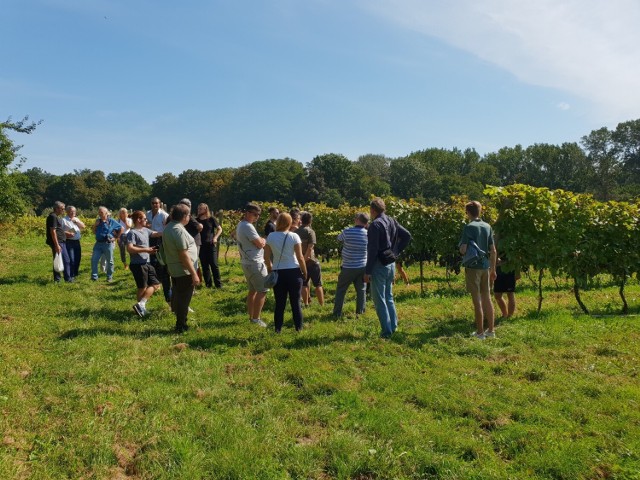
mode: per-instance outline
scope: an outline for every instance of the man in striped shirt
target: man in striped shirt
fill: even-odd
[[[355,217],[355,226],[347,228],[337,236],[337,240],[343,243],[342,256],[342,267],[339,274],[337,287],[335,296],[333,313],[334,317],[341,317],[344,300],[346,292],[349,286],[353,284],[356,290],[356,314],[363,314],[365,310],[366,294],[366,285],[364,282],[364,276],[367,257],[367,232],[366,227],[369,221],[369,216],[365,213],[358,213]]]

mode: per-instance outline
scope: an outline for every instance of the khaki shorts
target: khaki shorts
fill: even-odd
[[[267,269],[264,263],[258,264],[254,263],[252,264],[242,264],[242,269],[250,291],[262,292],[266,292],[269,290],[264,285],[265,280],[268,275]]]
[[[479,298],[484,294],[490,294],[489,269],[479,269],[465,268],[465,278],[467,291],[475,298]]]

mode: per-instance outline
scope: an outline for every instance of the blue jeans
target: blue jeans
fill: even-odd
[[[106,275],[109,280],[112,277],[114,269],[114,249],[115,245],[114,243],[100,242],[96,242],[93,248],[91,263],[91,273],[92,279],[98,279],[98,266],[102,255],[104,255],[107,261]]]
[[[62,274],[53,270],[53,276],[55,282],[60,282],[62,275],[65,281],[70,281],[72,277],[70,260],[67,248],[66,242],[60,242],[61,251],[61,255],[63,260],[64,269]],[[56,254],[55,248],[52,247],[52,253],[54,259]]]
[[[393,298],[392,287],[395,274],[395,263],[385,266],[376,260],[371,276],[371,294],[376,310],[377,315],[381,326],[381,336],[386,338],[392,335],[397,328],[397,315]]]
[[[66,242],[68,255],[69,255],[71,267],[71,276],[75,277],[78,275],[81,258],[81,245],[80,240],[67,239]]]

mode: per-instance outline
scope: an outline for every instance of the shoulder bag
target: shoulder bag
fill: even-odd
[[[277,284],[278,280],[278,273],[277,268],[279,265],[288,236],[288,232],[284,238],[278,262],[275,269],[272,270],[265,279],[264,284],[265,288],[273,288]]]

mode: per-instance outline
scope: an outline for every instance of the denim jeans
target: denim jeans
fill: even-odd
[[[71,276],[76,277],[79,272],[79,268],[81,260],[81,244],[80,240],[67,239],[66,241],[67,251],[70,259],[71,271]]]
[[[365,312],[366,290],[366,285],[363,280],[365,268],[345,268],[343,267],[339,273],[337,286],[335,295],[334,304],[333,315],[337,317],[341,316],[345,295],[350,285],[353,284],[356,290],[356,313],[361,314]]]
[[[392,335],[397,328],[397,315],[393,298],[392,287],[395,274],[395,263],[385,266],[376,260],[371,276],[371,294],[376,310],[377,315],[381,326],[381,337],[388,337]]]
[[[62,275],[65,281],[70,281],[72,277],[71,270],[71,265],[66,244],[66,242],[60,242],[61,254],[63,262],[64,268],[62,274],[53,270],[53,276],[55,282],[60,282]],[[54,259],[56,254],[55,248],[52,247],[52,253]]]
[[[106,275],[109,280],[112,277],[114,269],[114,251],[115,243],[100,242],[96,242],[93,248],[91,263],[91,273],[92,279],[98,279],[98,266],[102,255],[104,255],[107,261]]]

